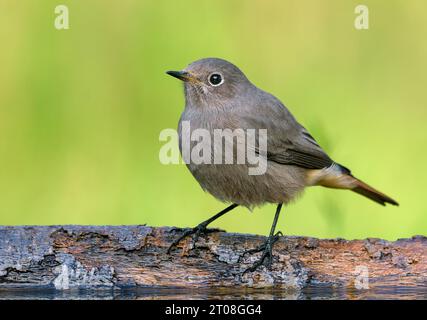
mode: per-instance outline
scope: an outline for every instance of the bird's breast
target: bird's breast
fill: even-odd
[[[180,148],[183,158],[187,159],[186,163],[188,168],[204,190],[209,192],[219,200],[233,202],[250,207],[268,202],[277,203],[284,203],[289,201],[303,190],[302,169],[292,166],[285,166],[270,162],[265,159],[266,169],[259,174],[250,174],[249,169],[259,166],[252,157],[261,157],[261,155],[253,153],[252,149],[248,147],[251,143],[244,129],[240,127],[238,122],[232,114],[207,114],[194,111],[186,111],[181,117],[179,125],[180,141]],[[226,156],[231,150],[232,156]],[[219,151],[221,157],[217,157]]]

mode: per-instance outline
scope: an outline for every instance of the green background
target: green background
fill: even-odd
[[[261,1],[173,1],[109,0],[64,1],[0,0],[0,224],[134,224],[192,226],[221,210],[225,205],[202,191],[184,165],[162,165],[158,160],[160,131],[165,128],[176,128],[184,103],[181,83],[163,74],[165,70],[183,68],[192,61],[205,57],[221,57],[236,63],[255,84],[280,98],[334,159],[352,169],[355,175],[399,201],[400,207],[382,207],[353,193],[317,187],[307,189],[303,198],[285,208],[278,227],[284,234],[351,238],[380,237],[391,239],[427,233],[426,144],[427,4],[425,0],[395,1],[364,0],[370,11],[369,30],[354,29],[355,7],[360,1],[329,0]],[[275,208],[268,205],[252,212],[239,208],[212,224],[230,231],[265,234],[269,231]],[[67,4],[70,11],[70,29],[59,31],[54,28],[54,7],[59,4]]]

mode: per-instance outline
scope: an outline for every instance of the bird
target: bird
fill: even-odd
[[[235,64],[219,58],[204,58],[193,62],[181,71],[166,71],[167,74],[182,81],[184,85],[185,106],[178,123],[180,153],[183,154],[182,128],[184,121],[191,124],[191,130],[203,129],[212,134],[218,129],[258,129],[266,129],[267,135],[266,151],[263,155],[267,164],[265,174],[249,175],[247,171],[250,164],[210,164],[187,162],[187,167],[203,189],[219,200],[230,205],[196,227],[188,229],[170,245],[167,251],[169,254],[183,239],[192,236],[194,246],[201,235],[220,230],[206,228],[211,223],[240,205],[251,209],[267,204],[277,205],[269,235],[261,246],[247,251],[251,253],[262,252],[260,258],[244,272],[252,272],[263,266],[271,269],[273,258],[273,245],[283,233],[275,231],[277,223],[282,207],[299,198],[306,187],[319,186],[337,189],[347,189],[368,198],[381,205],[391,204],[397,206],[398,202],[355,177],[349,169],[331,159],[305,127],[300,124],[288,109],[277,97],[255,86]]]

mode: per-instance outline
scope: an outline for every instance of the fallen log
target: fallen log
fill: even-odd
[[[257,247],[265,240],[264,236],[220,232],[201,237],[195,247],[191,249],[191,241],[183,241],[169,256],[166,252],[168,246],[185,230],[168,227],[128,226],[0,226],[0,291],[21,288],[48,288],[56,290],[95,288],[184,288],[188,289],[203,288],[231,288],[235,290],[250,288],[275,288],[299,290],[314,284],[345,287],[363,286],[398,286],[427,288],[427,237],[417,236],[392,242],[379,239],[354,240],[332,239],[320,239],[305,237],[282,237],[274,246],[274,261],[271,271],[264,267],[254,272],[243,273],[261,254],[243,254],[247,250]]]

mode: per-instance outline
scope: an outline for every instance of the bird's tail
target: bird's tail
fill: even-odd
[[[380,192],[362,181],[358,179],[353,177],[355,180],[355,187],[351,189],[351,190],[372,200],[384,206],[388,203],[394,205],[398,206],[398,203],[394,200],[381,192]]]
[[[308,178],[308,185],[320,185],[325,187],[351,190],[368,198],[382,205],[388,203],[394,205],[399,205],[396,201],[365,183],[352,175],[349,169],[341,165],[335,163],[326,169],[314,170],[309,171]]]

